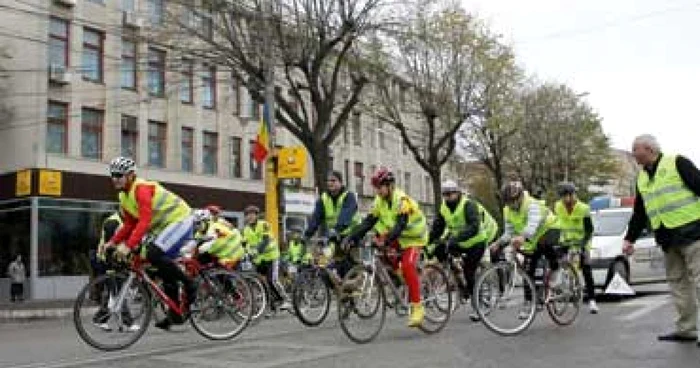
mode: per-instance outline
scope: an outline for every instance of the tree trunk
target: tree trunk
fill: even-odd
[[[441,171],[439,167],[439,169],[427,171],[430,177],[432,182],[434,203],[434,209],[436,215],[438,213],[442,202],[441,183]]]
[[[329,152],[327,147],[323,145],[314,145],[313,150],[309,152],[312,161],[314,174],[314,180],[316,188],[319,190],[319,194],[326,190],[326,181],[328,173],[330,169]],[[344,178],[344,182],[347,182],[348,178]]]

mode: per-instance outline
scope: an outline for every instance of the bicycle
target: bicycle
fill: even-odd
[[[144,335],[153,316],[155,299],[169,308],[174,316],[182,318],[182,323],[188,320],[199,334],[211,340],[228,340],[240,334],[246,327],[250,318],[250,290],[245,282],[237,275],[228,271],[204,269],[192,261],[186,261],[188,270],[194,273],[198,299],[188,311],[186,297],[181,287],[179,301],[172,300],[146,271],[150,264],[139,254],[133,254],[128,261],[113,269],[116,271],[101,276],[86,285],[79,293],[74,304],[73,319],[78,334],[87,344],[104,351],[122,350],[132,345]],[[96,298],[101,307],[106,307],[107,314],[104,323],[108,328],[97,327],[97,331],[108,332],[108,341],[100,341],[88,327],[92,324],[83,322],[83,316],[95,316],[96,307],[90,304]],[[220,317],[227,314],[235,322],[235,327],[220,333],[209,330],[204,324],[215,317]],[[100,295],[95,298],[90,297],[91,290],[99,290]],[[125,321],[125,316],[130,316],[133,321]],[[221,322],[217,321],[215,326],[222,326]],[[139,316],[137,324],[133,316]],[[133,325],[138,327],[134,332]]]
[[[243,278],[247,281],[251,289],[253,301],[253,310],[251,323],[257,323],[267,312],[269,300],[266,280],[263,279],[256,270],[251,258],[250,254],[246,252],[246,253],[239,263],[239,269]]]
[[[459,306],[468,303],[464,295],[469,295],[469,301],[475,311],[476,309],[475,299],[472,297],[476,294],[472,291],[467,291],[467,281],[464,272],[464,260],[458,250],[445,244],[445,260],[440,263],[447,274],[450,281],[450,289],[452,296],[451,313],[454,314]],[[481,259],[476,271],[476,277],[484,270],[483,261]],[[475,322],[479,319],[470,315],[470,319]]]
[[[359,247],[361,254],[362,263],[352,268],[344,278],[342,287],[343,292],[338,303],[338,315],[341,328],[346,335],[354,342],[362,344],[370,342],[375,339],[383,327],[386,318],[387,302],[386,289],[390,290],[397,306],[397,315],[401,316],[399,310],[408,310],[409,306],[408,300],[399,290],[395,282],[404,283],[396,274],[393,265],[397,264],[399,257],[398,244],[387,247],[379,247],[375,240],[364,241]],[[419,328],[425,333],[432,334],[441,331],[446,325],[450,319],[451,296],[448,277],[444,270],[438,265],[419,262],[418,269],[420,274],[421,284],[422,302],[426,312],[424,322]],[[378,316],[378,322],[372,323],[368,333],[362,336],[350,326],[351,315],[355,315],[361,320],[366,321]]]
[[[489,268],[480,274],[476,281],[475,290],[476,311],[480,318],[488,329],[503,336],[512,336],[522,333],[531,325],[538,311],[546,307],[551,319],[558,325],[570,325],[578,315],[582,298],[582,290],[580,280],[576,271],[568,258],[559,256],[560,260],[561,282],[558,287],[553,288],[549,286],[551,270],[544,256],[528,261],[537,263],[534,280],[526,273],[523,261],[528,255],[520,250],[515,251],[508,246],[497,261]],[[495,315],[500,310],[505,310],[514,305],[519,312],[514,326],[505,326],[510,319],[504,322],[499,321]],[[563,317],[570,303],[573,307],[574,314],[568,317]],[[559,255],[562,247],[555,247],[555,251]],[[522,303],[517,302],[522,298]],[[522,295],[517,294],[522,291]]]

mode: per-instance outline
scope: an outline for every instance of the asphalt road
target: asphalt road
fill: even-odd
[[[573,326],[557,328],[545,313],[540,313],[529,330],[519,336],[506,338],[493,334],[482,325],[469,321],[465,309],[459,309],[446,329],[438,335],[428,336],[418,331],[404,327],[404,320],[391,315],[383,331],[372,344],[356,345],[346,338],[335,321],[336,316],[333,310],[328,321],[318,328],[305,328],[291,316],[275,317],[250,328],[235,340],[223,343],[206,341],[188,326],[179,327],[177,331],[166,333],[152,327],[138,344],[122,352],[106,353],[90,348],[79,339],[70,320],[49,320],[20,323],[7,323],[0,325],[0,367],[15,368],[101,367],[122,368],[170,367],[174,368],[227,367],[285,368],[346,367],[498,367],[538,368],[557,367],[697,367],[700,360],[700,348],[694,344],[660,343],[655,336],[672,328],[673,310],[663,286],[652,286],[639,296],[619,300],[609,298],[600,303],[601,314],[591,315],[585,310]]]

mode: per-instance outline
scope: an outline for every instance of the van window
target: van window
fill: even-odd
[[[625,232],[632,213],[631,212],[599,212],[591,214],[594,227],[594,236],[616,236],[621,235]]]

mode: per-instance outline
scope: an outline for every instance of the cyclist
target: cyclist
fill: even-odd
[[[407,285],[411,310],[408,323],[408,327],[417,327],[422,324],[424,317],[424,310],[421,301],[420,278],[416,265],[420,258],[422,248],[427,243],[428,237],[426,219],[417,202],[395,186],[395,177],[392,171],[385,167],[381,167],[372,175],[371,182],[377,194],[372,208],[369,214],[362,222],[348,237],[348,242],[356,244],[367,232],[378,224],[384,229],[390,229],[385,236],[382,246],[392,246],[397,240],[402,250],[402,255],[400,263],[401,271]]]
[[[215,261],[222,266],[229,269],[233,269],[244,255],[245,251],[242,244],[242,235],[237,229],[228,227],[214,219],[209,210],[204,209],[194,211],[195,226],[196,230],[195,238],[203,241],[198,248],[198,260],[202,263],[209,263]],[[188,254],[194,249],[191,244],[183,248],[183,253]]]
[[[534,279],[537,266],[537,260],[543,255],[547,258],[552,272],[549,283],[550,287],[557,287],[561,284],[558,259],[554,247],[558,244],[560,235],[559,226],[556,216],[548,209],[544,202],[533,198],[524,190],[521,181],[512,181],[505,184],[501,191],[501,197],[505,204],[503,215],[505,226],[503,235],[490,246],[494,249],[498,249],[508,244],[512,244],[515,249],[519,249],[527,256],[526,271],[530,277]],[[527,318],[529,308],[526,304],[519,314],[519,318],[523,319]],[[532,302],[531,289],[525,289],[525,298],[528,302]]]
[[[463,299],[468,301],[474,288],[477,270],[485,251],[487,244],[493,241],[498,230],[498,225],[494,219],[480,203],[464,194],[458,187],[456,182],[447,179],[441,186],[443,200],[432,226],[429,239],[429,245],[433,243],[444,235],[446,228],[448,233],[446,242],[442,242],[435,247],[434,254],[441,263],[447,259],[447,252],[455,252],[461,255],[463,266],[464,278],[466,282],[466,289],[461,290]],[[478,315],[473,312],[469,315],[472,320],[478,320]]]
[[[105,274],[109,271],[109,265],[105,254],[99,254],[99,250],[103,248],[106,241],[112,237],[122,224],[121,212],[117,211],[105,218],[102,224],[100,234],[100,238],[97,249],[90,252],[90,259],[94,276],[95,278]],[[108,306],[109,298],[100,298],[102,294],[102,290],[96,288],[91,294],[97,297],[96,301],[100,303],[100,307],[93,317],[93,323],[98,327],[107,331],[111,329],[110,325],[107,323],[110,317]],[[125,305],[121,314],[124,325],[129,326],[127,330],[133,332],[138,331],[140,326],[134,323],[128,308]],[[107,286],[116,294],[121,285],[112,283],[108,279]]]
[[[220,206],[212,204],[208,205],[207,205],[205,209],[208,210],[211,215],[211,219],[215,222],[219,222],[223,225],[228,227],[229,228],[233,228],[234,226],[227,220],[222,216],[222,212],[223,212]]]
[[[320,228],[323,234],[327,236],[332,248],[323,250],[325,254],[334,257],[336,269],[340,278],[344,277],[346,272],[353,266],[352,258],[338,246],[343,237],[347,236],[360,222],[357,200],[355,193],[348,191],[343,184],[342,174],[337,171],[333,171],[327,175],[327,192],[322,193],[316,205],[304,235],[305,240],[311,238]]]
[[[559,220],[561,227],[561,243],[568,246],[576,246],[581,248],[581,266],[588,300],[590,313],[594,314],[598,313],[598,308],[595,299],[595,289],[590,260],[590,252],[591,240],[594,230],[590,212],[590,207],[579,200],[576,195],[576,187],[573,183],[567,182],[563,182],[559,184],[558,193],[560,200],[555,203],[554,211]]]
[[[146,258],[157,270],[156,274],[163,282],[163,288],[168,297],[176,301],[178,300],[178,281],[184,285],[187,296],[186,311],[196,299],[196,286],[177,265],[172,259],[179,255],[179,250],[193,235],[194,223],[190,207],[182,198],[162,187],[159,183],[142,179],[136,176],[136,164],[131,158],[117,157],[110,162],[109,169],[113,184],[119,192],[120,210],[124,217],[123,225],[103,247],[100,251],[116,245],[116,252],[124,256],[137,249],[148,232],[155,240],[148,244],[145,250]],[[169,310],[166,318],[156,324],[157,328],[167,329],[174,323],[181,324],[187,319]]]
[[[307,251],[306,246],[304,242],[301,237],[301,229],[297,227],[291,227],[288,234],[287,250],[285,254],[285,260],[291,264],[295,265],[308,264],[312,258],[311,253]]]
[[[289,309],[291,306],[289,299],[283,287],[279,281],[279,270],[280,252],[278,244],[274,238],[270,231],[270,225],[265,221],[258,218],[260,210],[257,206],[250,205],[244,209],[245,221],[246,223],[243,232],[243,237],[247,248],[250,254],[255,255],[253,262],[256,266],[258,272],[266,277],[277,300],[283,301],[279,309]]]

